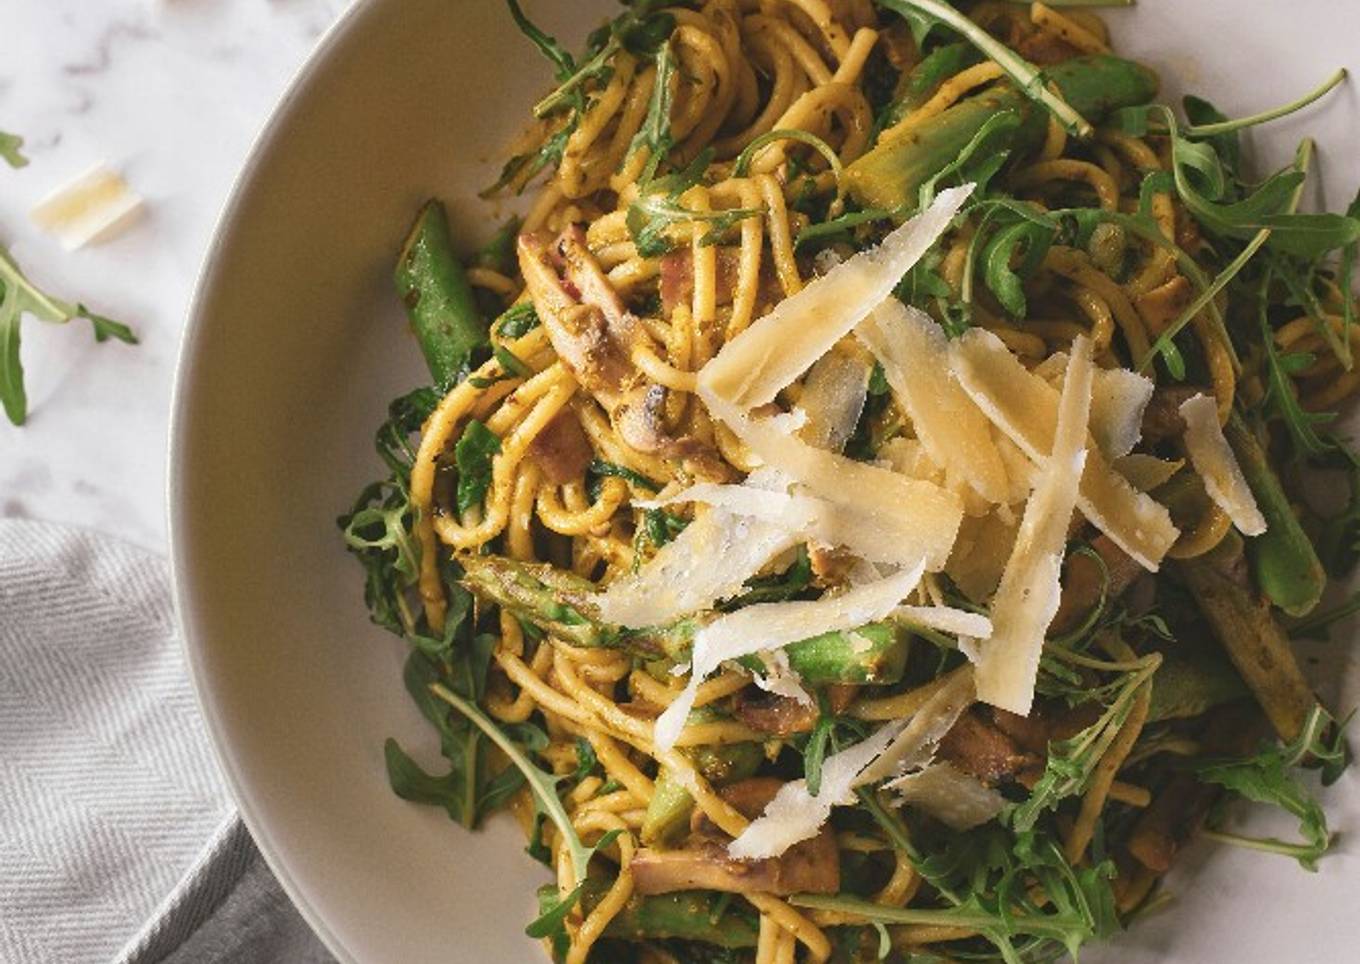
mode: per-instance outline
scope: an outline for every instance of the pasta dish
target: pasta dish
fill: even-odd
[[[418,761],[391,739],[385,757],[393,791],[473,829],[497,810],[517,817],[545,877],[528,933],[556,961],[685,964],[1056,959],[1115,933],[1167,897],[1163,877],[1193,836],[1284,855],[1313,870],[1331,839],[1311,786],[1347,765],[1340,709],[1321,705],[1294,649],[1360,607],[1323,590],[1347,575],[1360,551],[1360,464],[1332,421],[1360,385],[1352,272],[1360,240],[1360,206],[1330,214],[1299,211],[1314,144],[1277,172],[1254,171],[1240,132],[1307,108],[1344,80],[1343,70],[1294,102],[1233,119],[1197,96],[1168,107],[1151,68],[1122,58],[1091,3],[915,0],[632,0],[572,52],[509,0],[508,14],[555,74],[486,198],[523,199],[522,210],[476,251],[434,200],[421,209],[396,262],[395,282],[431,380],[393,402],[376,440],[386,471],[339,521],[374,619],[410,646],[404,680],[446,759]],[[1296,818],[1297,837],[1262,839],[1234,833],[1220,805],[1237,797]]]

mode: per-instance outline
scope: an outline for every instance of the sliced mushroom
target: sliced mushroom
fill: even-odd
[[[529,448],[530,453],[542,471],[545,479],[554,486],[582,478],[593,456],[593,450],[575,412],[568,408],[556,416],[534,439]]]
[[[533,303],[557,355],[585,389],[605,408],[624,442],[637,451],[695,463],[691,474],[724,480],[722,459],[707,446],[689,437],[673,437],[665,424],[665,387],[649,383],[633,361],[633,352],[646,344],[646,335],[635,316],[630,313],[586,244],[583,230],[573,224],[554,241],[539,233],[523,234],[518,239],[519,264]]]
[[[989,786],[1014,780],[1019,774],[1041,763],[1041,758],[1018,747],[1014,741],[986,718],[979,706],[962,715],[940,741],[938,752],[939,757]]]
[[[819,711],[815,705],[811,706],[789,697],[769,693],[754,687],[748,687],[733,696],[732,711],[736,719],[756,731],[778,737],[783,737],[810,731],[816,723]]]

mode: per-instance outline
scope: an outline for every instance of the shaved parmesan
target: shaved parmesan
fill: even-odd
[[[875,783],[928,763],[935,747],[975,699],[973,666],[964,666],[937,680],[935,690],[886,749],[858,778],[861,784]]]
[[[931,572],[944,566],[963,515],[958,497],[930,483],[912,479],[886,469],[815,448],[793,436],[782,434],[768,425],[768,419],[749,418],[721,398],[708,395],[704,401],[767,466],[780,470],[807,487],[813,495],[853,510],[840,517],[847,520],[843,543],[851,550],[867,557],[880,554],[866,534],[891,533],[900,541],[894,550],[898,558],[925,558]]]
[[[990,419],[1036,463],[1042,462],[1052,447],[1058,409],[1058,393],[1042,379],[1030,373],[993,333],[976,327],[951,344],[951,364],[965,389]],[[1084,515],[1144,568],[1154,572],[1179,533],[1165,507],[1135,489],[1113,469],[1098,450],[1089,450],[1077,503]]]
[[[983,603],[990,599],[996,590],[1015,541],[1018,519],[1003,519],[996,512],[982,517],[965,517],[961,526],[958,539],[944,570],[967,597],[974,602]]]
[[[816,707],[816,701],[803,685],[800,676],[790,666],[787,654],[780,649],[771,653],[762,654],[762,661],[765,666],[765,673],[754,675],[754,681],[759,688],[767,692],[793,700],[805,706]]]
[[[695,519],[672,541],[661,548],[652,559],[636,571],[617,578],[595,600],[602,618],[614,624],[633,627],[655,625],[710,607],[716,602],[739,592],[748,579],[781,553],[798,544],[798,535],[789,529],[747,516],[740,516],[715,508]]]
[[[933,461],[945,469],[952,485],[955,478],[967,484],[986,501],[995,504],[1006,501],[1008,490],[1006,471],[992,439],[990,423],[955,380],[948,364],[948,341],[942,329],[924,313],[890,298],[873,311],[856,329],[856,334],[870,349],[881,364],[890,387],[911,420],[915,432]]]
[[[780,301],[776,307],[729,342],[699,373],[699,386],[709,394],[720,396],[743,411],[771,402],[778,392],[811,366],[888,296],[904,275],[941,236],[972,190],[972,184],[942,192],[930,207],[888,235],[878,248],[861,252],[839,264],[795,294]]]
[[[993,627],[989,618],[981,614],[944,606],[902,606],[895,610],[894,615],[911,625],[934,630],[954,635],[978,638],[985,638],[991,635]]]
[[[729,856],[737,859],[750,860],[776,857],[793,845],[816,836],[836,805],[849,805],[856,800],[853,790],[864,771],[902,730],[903,723],[891,723],[882,727],[867,739],[825,759],[822,765],[819,792],[815,796],[809,792],[806,781],[801,779],[784,784],[766,807],[762,815],[751,823],[728,847]]]
[[[1090,431],[1103,454],[1111,460],[1130,453],[1141,437],[1143,415],[1155,389],[1152,380],[1128,368],[1096,369],[1091,400]]]
[[[53,192],[32,209],[30,216],[34,223],[55,236],[66,250],[75,250],[89,244],[108,239],[127,227],[137,218],[143,207],[143,199],[132,191],[118,173],[100,164]]]
[[[900,802],[930,815],[954,830],[964,831],[988,822],[1000,814],[1006,804],[1005,798],[995,790],[985,786],[974,777],[959,770],[947,762],[934,762],[917,772],[903,776],[886,784],[887,788],[896,791]]]
[[[803,390],[797,408],[806,413],[806,422],[800,432],[801,438],[813,447],[839,453],[853,434],[865,406],[872,367],[864,355],[834,348],[813,365],[803,383]]]
[[[1067,369],[1050,455],[1023,515],[1015,545],[992,604],[993,632],[980,644],[975,675],[978,699],[1021,715],[1027,715],[1033,702],[1034,686],[1046,631],[1057,611],[1061,589],[1060,576],[1068,526],[1075,508],[1087,453],[1087,436],[1093,375],[1089,339],[1077,337]]]
[[[687,686],[654,723],[654,741],[660,749],[671,749],[680,734],[697,694],[698,686],[724,662],[764,651],[773,651],[793,642],[830,632],[853,629],[884,618],[917,586],[923,573],[923,564],[918,564],[893,575],[833,596],[825,596],[818,600],[755,604],[720,617],[699,630],[694,637],[690,676]]]
[[[1137,489],[1144,492],[1149,492],[1168,482],[1184,465],[1184,460],[1166,460],[1142,453],[1131,453],[1113,461],[1113,467]]]
[[[1192,465],[1201,476],[1207,494],[1232,519],[1233,523],[1244,535],[1256,536],[1266,532],[1267,524],[1258,507],[1241,469],[1223,433],[1219,422],[1216,401],[1202,394],[1197,394],[1180,405],[1179,412],[1186,425],[1184,440]]]
[[[912,565],[922,557],[909,517],[874,518],[851,505],[839,504],[812,496],[754,488],[750,485],[728,485],[700,483],[661,499],[636,504],[644,508],[660,507],[677,503],[698,502],[720,507],[733,513],[758,519],[778,527],[803,540],[851,548],[862,558],[871,562],[900,565]]]

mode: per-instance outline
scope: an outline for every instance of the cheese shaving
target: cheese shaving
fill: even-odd
[[[603,620],[619,625],[636,627],[660,624],[711,607],[718,601],[739,593],[748,579],[783,552],[798,544],[798,536],[788,529],[747,516],[736,515],[718,508],[699,516],[642,567],[613,581],[595,600]]]
[[[989,618],[981,614],[944,606],[902,606],[895,609],[894,616],[914,626],[935,630],[957,636],[984,638],[990,636],[994,626]]]
[[[725,509],[729,512],[762,520],[806,541],[851,548],[860,557],[871,562],[909,566],[922,556],[909,516],[874,517],[860,511],[853,505],[838,504],[812,496],[760,489],[747,485],[728,485],[701,483],[659,499],[635,504],[643,508],[661,507],[677,503],[700,502]]]
[[[815,362],[889,296],[902,277],[941,236],[973,189],[971,184],[941,192],[932,205],[887,236],[879,247],[861,252],[839,264],[795,294],[779,302],[775,308],[729,342],[699,373],[699,386],[708,393],[725,398],[741,411],[770,403],[780,391]]]
[[[103,164],[99,164],[50,194],[32,209],[29,215],[36,225],[54,235],[66,250],[71,251],[112,237],[133,223],[142,211],[144,203],[142,198],[132,191],[120,175]]]
[[[1144,492],[1149,492],[1168,482],[1185,464],[1183,460],[1166,460],[1142,453],[1131,453],[1112,461],[1113,467],[1137,489]]]
[[[810,794],[805,779],[792,781],[782,786],[760,816],[728,846],[729,857],[748,860],[776,857],[795,844],[815,836],[829,817],[834,806],[852,804],[856,798],[853,791],[863,773],[902,730],[903,723],[888,723],[865,740],[827,758],[822,763],[820,784],[817,795]]]
[[[947,762],[933,762],[921,770],[898,778],[886,784],[886,788],[896,792],[900,803],[929,814],[957,832],[971,829],[997,817],[1007,804],[1005,798],[995,790],[985,786],[974,777],[959,770]]]
[[[1097,367],[1093,383],[1090,419],[1090,432],[1101,452],[1109,460],[1129,454],[1141,437],[1143,415],[1155,389],[1152,380],[1134,371],[1123,368],[1102,369]],[[1033,369],[1033,373],[1043,379],[1056,389],[1060,389],[1069,356],[1066,352],[1057,352],[1047,357]]]
[[[1045,635],[1059,605],[1061,568],[1068,527],[1075,508],[1087,453],[1087,436],[1093,375],[1089,340],[1081,335],[1075,340],[1060,401],[1052,448],[1038,484],[1027,503],[1016,541],[991,607],[993,631],[980,645],[976,673],[978,699],[1021,715],[1027,715],[1032,704],[1037,673]]]
[[[1180,404],[1179,412],[1186,425],[1184,441],[1192,465],[1202,478],[1205,490],[1210,497],[1231,519],[1240,532],[1248,536],[1258,536],[1267,530],[1266,520],[1260,511],[1240,466],[1220,427],[1215,400],[1200,393]]]
[[[929,570],[936,571],[945,565],[963,516],[959,497],[929,482],[912,479],[879,466],[857,461],[813,447],[798,438],[781,433],[769,426],[768,419],[749,418],[720,397],[708,396],[703,400],[763,462],[806,486],[812,495],[852,510],[840,517],[849,521],[843,536],[848,549],[866,556],[879,554],[872,539],[861,539],[855,534],[897,532],[901,541],[894,551],[899,558],[925,558]]]
[[[1008,486],[1005,468],[992,440],[990,423],[959,385],[948,366],[948,341],[942,329],[924,313],[893,299],[884,302],[857,327],[856,334],[879,360],[891,390],[910,418],[913,429],[934,463],[945,468],[952,489],[955,479],[965,483],[990,504],[999,504],[1007,500]]]
[[[1090,430],[1102,454],[1109,459],[1115,459],[1129,454],[1141,438],[1143,415],[1155,389],[1152,379],[1126,368],[1098,369],[1095,373],[1091,403]]]
[[[1058,409],[1058,393],[1042,379],[1027,371],[994,334],[976,327],[951,344],[951,363],[962,385],[987,416],[1035,463],[1042,462],[1052,447]],[[1144,568],[1154,572],[1179,534],[1166,508],[1134,488],[1112,468],[1099,451],[1089,449],[1077,503],[1084,515]]]
[[[685,688],[655,722],[653,739],[660,749],[673,747],[693,706],[699,685],[724,662],[764,651],[776,650],[790,643],[831,632],[853,629],[884,618],[915,589],[923,574],[923,562],[882,579],[818,600],[755,604],[720,617],[699,630],[694,637],[689,680]]]

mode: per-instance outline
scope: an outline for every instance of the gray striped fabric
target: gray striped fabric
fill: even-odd
[[[165,564],[155,555],[91,533],[22,520],[0,519],[0,960],[12,964],[121,961],[135,964],[231,961],[331,961],[284,896],[234,813],[210,752],[175,635]]]

